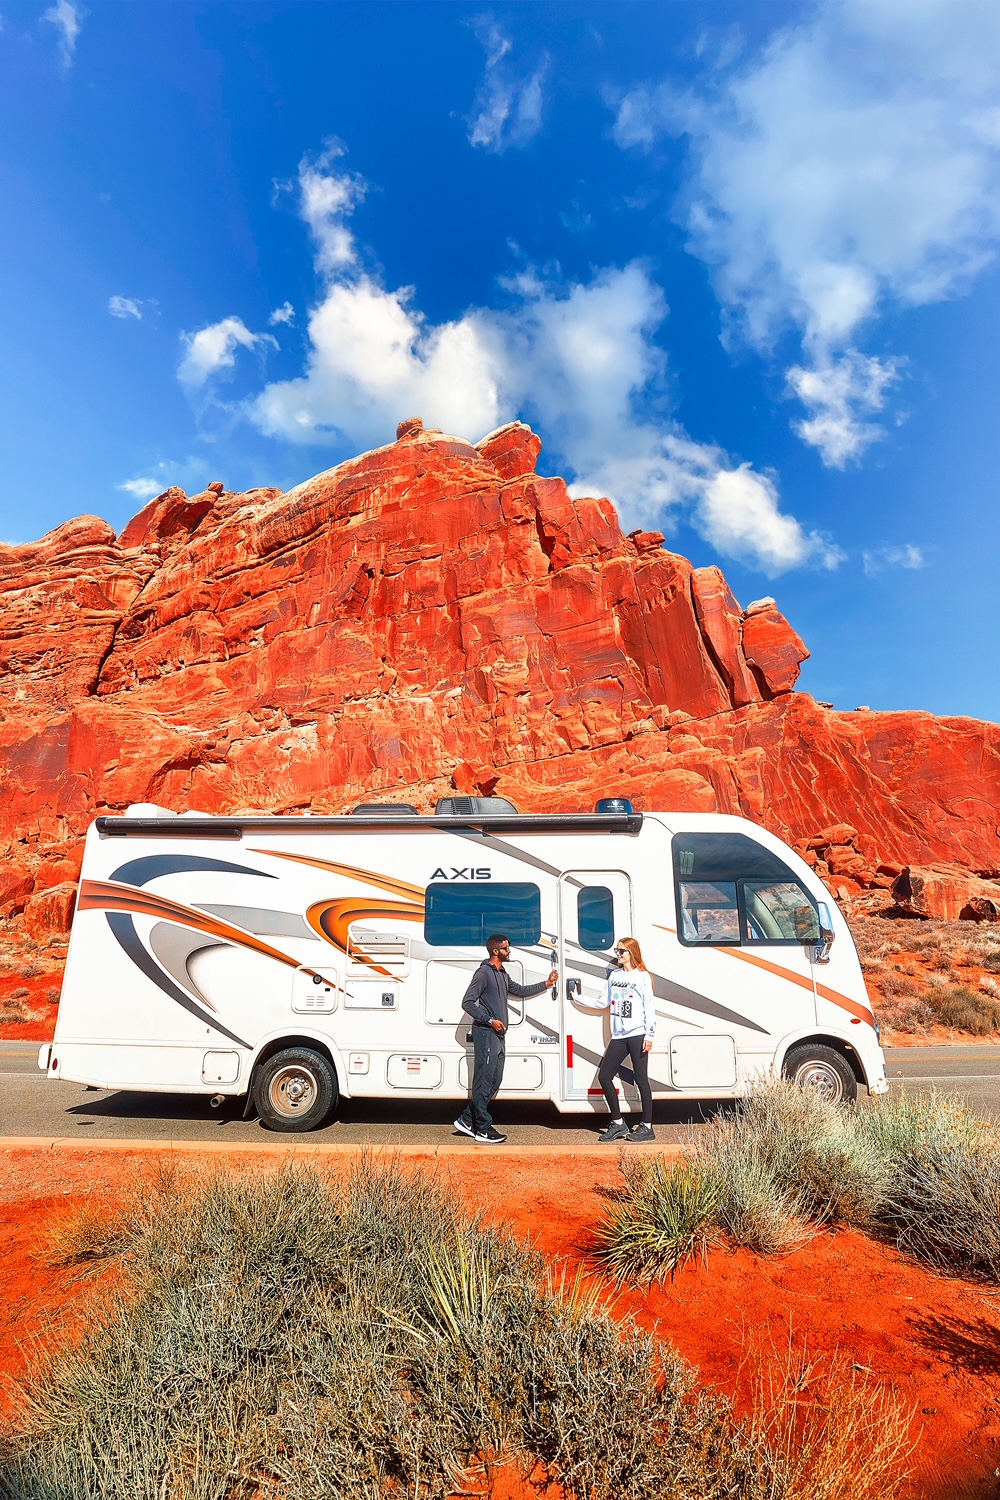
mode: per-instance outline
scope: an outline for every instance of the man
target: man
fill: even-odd
[[[508,1138],[495,1129],[488,1106],[499,1090],[502,1081],[505,1058],[505,1033],[509,1024],[508,993],[522,999],[536,996],[557,983],[558,971],[554,968],[545,982],[523,986],[510,978],[503,964],[511,950],[510,939],[500,934],[489,936],[486,944],[489,957],[479,965],[463,999],[463,1010],[471,1018],[474,1049],[474,1068],[470,1102],[454,1123],[457,1130],[481,1143],[499,1144]]]

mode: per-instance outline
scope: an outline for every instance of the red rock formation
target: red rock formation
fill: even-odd
[[[966,920],[994,922],[1000,919],[1000,883],[980,878],[954,866],[916,867],[907,866],[892,883],[892,894],[899,905],[914,914],[949,921]]]
[[[834,714],[793,689],[806,648],[770,599],[741,612],[718,568],[694,569],[653,531],[624,536],[608,500],[571,498],[563,481],[536,475],[539,440],[524,424],[512,423],[473,446],[408,420],[396,440],[292,489],[227,494],[218,483],[193,499],[174,489],[152,501],[118,537],[95,517],[68,523],[34,545],[0,548],[0,787],[1,911],[39,934],[60,928],[84,830],[94,815],[138,800],[217,811],[245,808],[342,810],[371,797],[394,797],[427,807],[447,791],[497,791],[527,809],[591,807],[597,795],[629,794],[638,806],[744,812],[799,844],[835,889],[889,883],[904,865],[948,862],[984,873],[1000,868],[1000,728],[972,721],[911,714]]]

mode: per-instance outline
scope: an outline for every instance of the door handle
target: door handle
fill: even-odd
[[[570,999],[575,996],[580,996],[582,993],[582,981],[578,978],[568,978],[566,981],[566,996]]]

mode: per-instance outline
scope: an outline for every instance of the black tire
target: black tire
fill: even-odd
[[[291,1047],[277,1053],[257,1068],[253,1090],[253,1101],[260,1119],[267,1129],[279,1132],[305,1132],[320,1127],[338,1103],[339,1091],[335,1070],[326,1056],[308,1047]]]
[[[857,1097],[857,1080],[847,1060],[833,1048],[817,1043],[800,1045],[789,1052],[784,1063],[784,1076],[800,1087],[833,1103],[854,1103]]]

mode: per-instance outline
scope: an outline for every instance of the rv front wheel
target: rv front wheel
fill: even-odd
[[[851,1067],[843,1056],[833,1048],[818,1044],[801,1046],[789,1053],[784,1065],[784,1075],[799,1087],[830,1102],[839,1103],[852,1103],[857,1098],[857,1082]]]
[[[338,1100],[338,1087],[334,1069],[326,1057],[310,1048],[298,1047],[284,1050],[274,1055],[259,1068],[254,1085],[254,1102],[260,1119],[267,1128],[281,1132],[309,1131],[323,1124]]]

